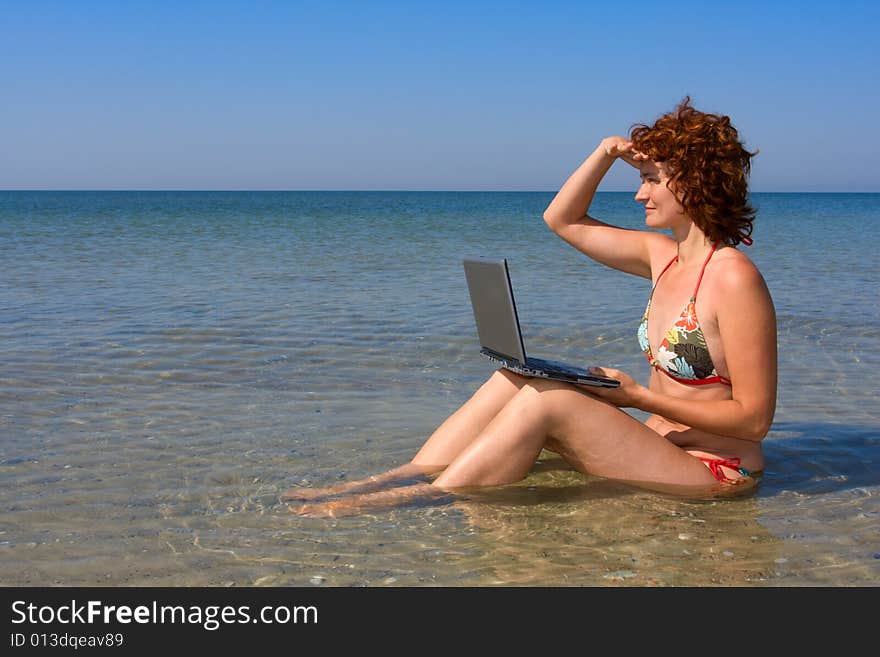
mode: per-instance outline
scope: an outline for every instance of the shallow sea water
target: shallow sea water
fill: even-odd
[[[648,374],[634,336],[649,284],[590,263],[550,233],[539,218],[552,193],[66,193],[0,193],[0,240],[5,262],[0,288],[0,585],[534,586],[872,586],[880,582],[880,433],[876,374],[880,365],[876,245],[880,232],[875,195],[756,194],[760,213],[750,250],[773,292],[779,318],[780,378],[777,418],[765,444],[767,467],[757,492],[736,499],[687,500],[581,475],[547,452],[523,482],[456,498],[329,520],[295,517],[276,497],[290,486],[326,485],[383,471],[408,461],[424,440],[493,370],[479,355],[460,259],[465,255],[508,256],[527,348],[532,355],[620,367],[644,382]],[[630,194],[598,196],[596,217],[636,228],[641,216]]]

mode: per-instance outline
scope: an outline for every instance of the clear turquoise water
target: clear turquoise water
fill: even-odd
[[[875,245],[879,243],[878,194],[755,194],[759,216],[748,253],[763,270],[779,316],[780,380],[777,420],[766,442],[767,470],[759,491],[749,498],[708,502],[675,499],[583,477],[553,459],[542,462],[524,482],[450,504],[409,507],[331,521],[297,518],[276,502],[278,492],[296,484],[322,485],[382,471],[407,461],[431,432],[493,369],[479,357],[461,261],[463,255],[508,257],[527,346],[533,355],[620,367],[647,380],[634,333],[648,293],[647,283],[589,262],[546,230],[540,215],[553,193],[364,193],[0,192],[0,245],[4,263],[0,286],[0,556],[0,584],[341,585],[872,585],[880,582],[880,430],[877,377],[880,353]],[[642,216],[630,193],[597,195],[592,214],[612,223],[638,228]]]

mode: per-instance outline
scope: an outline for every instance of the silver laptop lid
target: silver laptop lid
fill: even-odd
[[[526,356],[516,311],[506,259],[494,260],[479,258],[465,258],[463,262],[476,325],[481,346],[503,356],[516,359],[521,363],[526,363]]]

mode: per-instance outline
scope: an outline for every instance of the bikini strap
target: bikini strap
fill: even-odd
[[[713,246],[704,262],[692,296],[692,301],[696,300],[697,295],[705,269],[709,261],[717,248],[718,244],[717,241]]]
[[[678,255],[676,254],[669,262],[664,268],[658,276],[654,284],[655,288],[663,274],[670,268],[673,263],[677,261]]]

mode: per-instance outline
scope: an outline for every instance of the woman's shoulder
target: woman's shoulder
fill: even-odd
[[[759,269],[747,255],[735,248],[727,247],[718,250],[712,259],[714,286],[719,294],[723,295],[740,293],[747,290],[767,290],[766,283]]]

